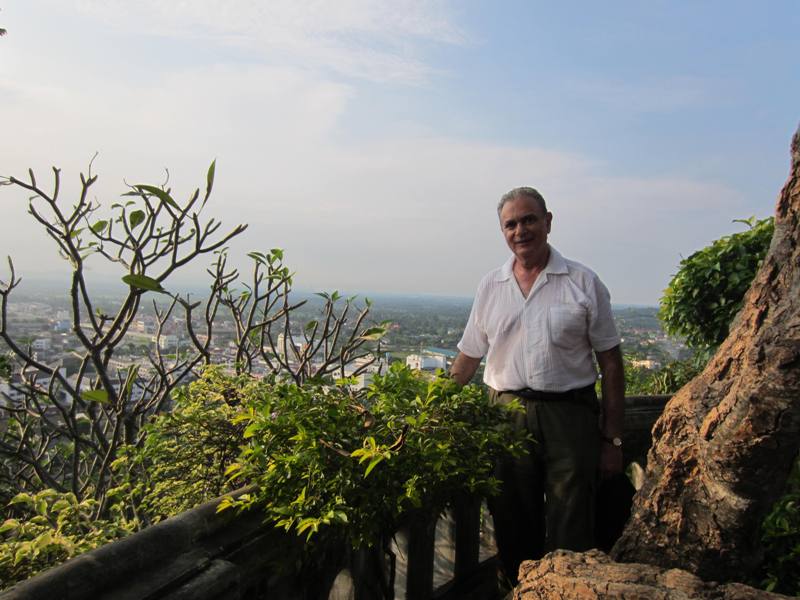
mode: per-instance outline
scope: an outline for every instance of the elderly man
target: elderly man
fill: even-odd
[[[498,206],[501,230],[513,255],[504,265],[483,277],[450,374],[464,386],[472,378],[485,354],[486,360],[484,379],[495,402],[506,403],[517,397],[526,409],[517,415],[516,425],[527,430],[535,440],[527,456],[497,466],[503,489],[499,497],[490,500],[500,557],[506,576],[514,583],[520,562],[557,548],[585,550],[594,546],[594,491],[598,472],[605,478],[622,471],[622,435],[624,404],[624,378],[619,336],[613,321],[608,290],[592,270],[563,256],[547,242],[553,220],[542,196],[533,188],[521,187],[504,194]],[[602,412],[595,391],[597,373],[592,353],[602,373]]]

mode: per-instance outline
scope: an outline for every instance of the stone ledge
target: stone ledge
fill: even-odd
[[[689,572],[678,569],[666,569],[651,565],[636,563],[616,563],[600,550],[593,550],[583,553],[559,550],[547,555],[540,560],[522,562],[519,574],[519,584],[513,592],[513,600],[769,600],[788,599],[789,597],[760,590],[738,583],[719,584],[715,582],[705,582]]]

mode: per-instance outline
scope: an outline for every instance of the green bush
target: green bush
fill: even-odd
[[[762,524],[762,540],[765,556],[762,568],[763,579],[760,584],[767,590],[800,597],[800,456],[795,461],[792,471],[788,480],[786,493],[776,502],[771,511]]]
[[[183,511],[246,484],[257,483],[257,492],[235,499],[226,496],[220,508],[258,506],[268,520],[313,542],[330,538],[357,546],[370,546],[397,527],[403,517],[418,510],[436,516],[460,493],[484,495],[495,493],[499,483],[493,476],[493,464],[501,454],[522,452],[523,438],[511,428],[507,408],[490,405],[484,391],[475,385],[462,388],[442,373],[432,380],[397,363],[363,392],[352,392],[346,379],[333,386],[311,381],[301,386],[272,378],[258,380],[247,375],[229,375],[215,367],[206,368],[201,378],[177,392],[173,412],[157,416],[149,425],[143,445],[126,447],[114,465],[116,487],[109,489],[111,520],[94,519],[97,503],[48,490],[34,496],[20,494],[11,502],[15,516],[3,523],[0,567],[3,583],[11,583],[154,522]]]
[[[642,384],[643,393],[661,395],[674,394],[701,372],[710,358],[709,352],[699,351],[692,358],[673,361],[665,365],[646,379]]]
[[[112,519],[93,519],[97,502],[91,499],[79,501],[73,493],[60,493],[51,489],[45,489],[33,495],[19,493],[10,501],[9,512],[13,515],[0,525],[0,589],[28,578],[38,572],[72,557],[119,538],[137,529],[138,523],[125,517],[117,503],[111,506]]]
[[[735,221],[749,225],[749,230],[724,237],[681,261],[679,270],[669,283],[661,300],[659,315],[668,333],[686,338],[687,344],[696,348],[717,346],[727,337],[729,324],[740,308],[743,298],[758,268],[766,255],[774,230],[773,218],[758,220],[751,219]]]
[[[625,389],[627,395],[670,395],[675,393],[703,370],[710,357],[710,353],[705,351],[696,351],[692,357],[684,360],[675,360],[668,363],[657,370],[651,370],[633,365],[632,356],[623,355],[625,372]],[[600,387],[598,382],[597,388],[599,393]]]
[[[239,461],[228,470],[237,481],[259,484],[255,494],[222,502],[221,509],[231,506],[242,508],[257,504],[276,525],[305,536],[307,540],[332,537],[350,542],[355,547],[372,545],[399,525],[401,517],[420,508],[435,516],[459,493],[490,494],[497,492],[498,482],[492,475],[495,460],[505,452],[522,452],[522,436],[513,432],[506,408],[490,405],[484,391],[475,385],[462,388],[443,374],[430,381],[396,362],[385,376],[377,376],[363,400],[343,388],[276,383],[249,400],[240,421],[246,424],[244,436],[249,442]]]
[[[233,490],[224,472],[240,453],[243,425],[233,424],[234,417],[241,412],[244,399],[264,385],[249,375],[226,375],[219,366],[204,368],[201,378],[176,390],[174,409],[170,412],[156,415],[146,427],[146,435],[141,445],[123,447],[113,469],[129,501],[128,509],[144,523],[149,524],[184,511]]]

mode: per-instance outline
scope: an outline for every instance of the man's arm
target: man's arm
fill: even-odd
[[[610,439],[623,437],[625,381],[622,354],[618,345],[608,350],[595,353],[602,376],[601,380],[603,413],[602,436]],[[601,476],[607,477],[622,471],[622,449],[604,441],[601,448],[600,465]]]
[[[450,374],[457,383],[462,386],[466,385],[472,379],[480,364],[482,358],[474,358],[467,355],[460,351],[452,365],[450,370]]]

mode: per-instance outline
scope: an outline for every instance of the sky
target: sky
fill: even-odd
[[[325,0],[0,0],[0,26],[9,32],[0,39],[0,175],[25,177],[30,167],[44,185],[51,166],[62,168],[64,205],[70,205],[91,159],[96,201],[108,205],[128,190],[126,183],[161,183],[167,169],[173,195],[180,200],[204,185],[207,167],[216,158],[215,190],[203,213],[229,228],[244,222],[250,227],[230,244],[230,258],[247,270],[246,252],[281,247],[300,289],[471,296],[482,276],[510,256],[497,224],[496,203],[505,191],[524,184],[541,191],[554,215],[550,243],[564,255],[589,265],[605,281],[615,303],[655,305],[682,258],[720,237],[743,229],[734,219],[769,216],[788,173],[790,140],[800,120],[800,4],[794,0],[551,2],[521,1]],[[18,273],[29,280],[65,281],[69,266],[27,211],[27,194],[4,186],[0,190],[0,257],[12,256]],[[166,287],[202,282],[210,259],[202,258],[166,282]],[[122,273],[98,259],[88,260],[90,281],[118,281]]]

